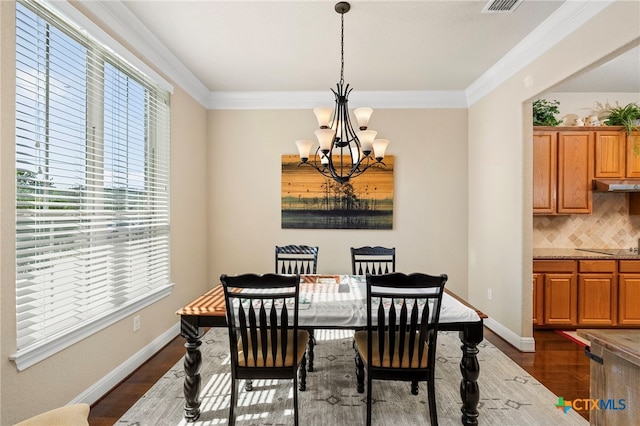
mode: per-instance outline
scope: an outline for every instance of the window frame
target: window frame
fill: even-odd
[[[170,280],[170,207],[169,203],[170,131],[170,95],[173,89],[167,90],[165,81],[158,82],[128,63],[111,49],[103,45],[90,36],[81,32],[79,27],[35,0],[18,0],[15,8],[22,6],[44,19],[74,41],[88,49],[84,60],[87,65],[98,57],[97,62],[102,63],[102,86],[106,84],[104,80],[104,68],[107,62],[145,88],[145,95],[151,90],[156,91],[154,97],[165,92],[166,111],[161,113],[166,120],[164,130],[155,125],[161,121],[151,123],[151,114],[145,117],[144,165],[145,189],[147,189],[147,179],[157,171],[163,169],[166,188],[166,206],[160,211],[166,215],[166,227],[162,235],[166,235],[166,241],[163,245],[167,251],[163,256],[163,264],[166,268],[166,272],[162,272],[163,279],[161,284],[143,294],[105,311],[88,320],[83,320],[69,329],[41,339],[18,350],[10,356],[20,371],[31,366],[152,304],[171,294],[173,284]],[[92,96],[88,90],[84,102],[87,111],[86,126],[84,146],[88,155],[84,167],[86,174],[91,174],[89,155],[104,148],[104,138],[90,136],[96,127],[104,134],[105,117],[103,112],[100,118],[101,125],[95,127],[93,119],[103,111],[104,94]],[[157,132],[166,134],[158,136],[166,138],[166,145],[158,147],[156,138],[150,138],[150,133]],[[162,162],[154,163],[154,168],[147,172],[149,157],[164,156]],[[18,238],[18,216],[16,218],[16,238]],[[16,210],[18,201],[20,194],[16,192]],[[101,166],[103,170],[106,162],[103,157]],[[136,236],[131,236],[126,241],[136,240]],[[16,308],[18,308],[18,294],[16,294]],[[106,181],[103,175],[101,182],[103,186]],[[16,12],[16,30],[19,24]],[[16,150],[18,147],[18,137],[16,133]],[[95,75],[91,75],[91,82],[95,81]],[[96,71],[88,71],[92,68],[87,66],[88,74]],[[83,201],[84,206],[92,201]],[[16,158],[16,166],[18,171],[18,158]],[[102,196],[102,203],[108,198]],[[16,37],[16,50],[19,42]],[[84,178],[85,185],[89,178]],[[58,25],[62,21],[63,28]],[[130,232],[126,235],[135,235]]]

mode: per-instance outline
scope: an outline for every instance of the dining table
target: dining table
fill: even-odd
[[[366,277],[362,275],[314,275],[300,275],[299,300],[299,327],[319,329],[340,329],[353,330],[365,328],[367,323],[366,300]],[[227,327],[224,291],[221,284],[217,284],[211,289],[183,307],[175,313],[180,316],[180,332],[185,341],[186,352],[184,359],[184,394],[185,398],[184,417],[187,422],[195,422],[200,416],[200,397],[202,356],[200,350],[202,336],[209,327]],[[480,397],[478,383],[480,367],[477,357],[479,344],[483,339],[483,320],[486,316],[450,291],[445,289],[440,309],[439,330],[446,331],[458,331],[461,344],[461,354],[460,369],[461,422],[465,425],[478,425],[478,405]]]

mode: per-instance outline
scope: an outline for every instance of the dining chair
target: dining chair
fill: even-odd
[[[288,245],[284,246],[275,246],[275,273],[284,274],[317,274],[317,264],[319,247],[315,246],[301,245]],[[313,373],[314,367],[314,349],[316,342],[313,328],[306,328],[310,335],[308,350],[308,371]]]
[[[223,274],[220,278],[224,289],[231,358],[231,398],[229,412],[229,426],[235,425],[235,411],[238,393],[238,379],[293,379],[294,424],[298,426],[298,382],[300,391],[304,391],[306,387],[305,350],[309,336],[307,331],[298,329],[299,275],[262,274],[264,275],[248,274],[230,276]]]
[[[317,263],[319,247],[315,246],[301,245],[288,245],[284,246],[275,246],[275,267],[276,273],[285,274],[316,274],[317,268]]]
[[[356,331],[354,335],[357,368],[358,392],[364,392],[364,377],[366,365],[367,388],[366,405],[366,424],[371,426],[372,394],[372,380],[408,381],[412,383],[412,393],[417,396],[419,380],[427,382],[430,425],[437,425],[434,377],[437,337],[440,309],[445,284],[448,278],[446,274],[436,276],[419,273],[408,274],[398,273],[381,275],[366,274],[366,282],[367,326],[365,330]]]
[[[378,275],[395,272],[395,248],[389,248],[378,246],[373,247],[368,246],[357,248],[351,247],[352,274],[357,275],[365,275],[369,273]]]

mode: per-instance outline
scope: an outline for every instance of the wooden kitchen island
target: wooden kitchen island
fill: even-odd
[[[599,408],[590,410],[590,424],[602,426],[611,425],[629,425],[636,424],[640,418],[640,373],[640,329],[633,330],[627,329],[579,329],[578,335],[590,341],[591,345],[585,353],[591,358],[590,373],[590,400],[601,400]]]

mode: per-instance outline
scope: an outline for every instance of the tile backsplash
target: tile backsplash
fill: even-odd
[[[638,240],[640,236],[640,216],[629,216],[628,211],[628,195],[623,193],[593,192],[593,213],[589,215],[582,214],[576,215],[546,216],[533,215],[533,248],[618,248],[625,249],[638,247]]]

